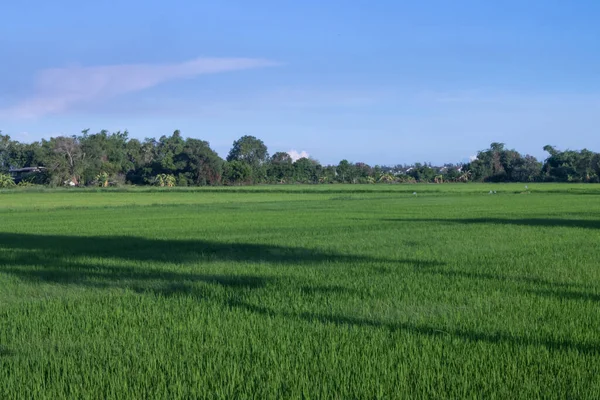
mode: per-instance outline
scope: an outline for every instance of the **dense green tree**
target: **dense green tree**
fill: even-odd
[[[269,160],[269,156],[267,147],[263,141],[253,136],[246,135],[235,141],[227,157],[227,162],[238,161],[245,163],[251,167],[252,173],[252,180],[255,182],[262,182],[266,180],[267,170],[266,165]]]
[[[268,160],[268,150],[263,141],[253,136],[246,135],[235,141],[234,140],[233,146],[227,157],[227,161],[241,161],[246,163],[253,167],[259,166],[265,164]]]
[[[336,174],[337,172],[336,178],[338,182],[345,183],[352,183],[355,177],[354,168],[352,164],[348,160],[344,159],[339,162],[339,163],[336,169]]]
[[[77,136],[65,137],[64,135],[46,140],[42,140],[42,146],[44,154],[43,164],[49,171],[51,175],[51,179],[50,183],[54,185],[61,185],[65,182],[71,181],[78,185],[81,180],[81,176],[85,168],[85,154],[82,150],[81,144]]]
[[[211,149],[208,142],[197,139],[187,138],[185,142],[182,153],[177,158],[177,164],[185,163],[185,168],[178,174],[187,176],[188,182],[194,185],[218,185],[221,181],[223,170],[223,161],[216,152]]]
[[[407,174],[419,182],[432,182],[438,174],[438,171],[430,166],[430,165],[426,163],[422,164],[417,162]]]
[[[336,178],[337,174],[336,170],[336,166],[330,165],[326,166],[323,166],[321,171],[320,173],[319,182],[322,183],[332,183],[336,182]]]
[[[600,181],[600,153],[595,153],[595,155],[593,156],[591,164],[594,171],[595,179],[597,182]]]
[[[223,180],[224,183],[230,185],[235,185],[248,184],[252,182],[252,169],[250,165],[244,162],[235,160],[224,163]]]
[[[525,156],[520,158],[514,163],[510,172],[510,180],[518,182],[534,182],[540,180],[541,174],[542,163],[540,162],[534,157],[530,155]]]
[[[510,150],[506,149],[504,144],[495,142],[491,144],[489,149],[479,151],[476,159],[466,166],[470,173],[473,180],[478,181],[500,182],[519,181],[534,181],[539,179],[539,173],[541,165],[534,157],[529,155],[523,156],[515,150]],[[533,171],[537,168],[537,172]]]
[[[263,141],[253,136],[246,135],[233,142],[233,146],[229,152],[227,157],[227,161],[242,161],[254,168],[264,164],[268,161],[269,153],[266,146]]]
[[[373,168],[368,165],[368,164],[361,162],[357,162],[354,166],[355,177],[359,180],[359,183],[367,183],[369,178],[373,177]]]
[[[3,135],[0,130],[0,173],[4,173],[8,172],[11,167],[10,162],[10,149],[12,145],[11,138],[7,135]]]
[[[44,154],[43,149],[40,142],[26,143],[21,143],[15,142],[15,146],[13,147],[13,151],[11,156],[13,164],[13,167],[18,168],[33,167],[37,167],[42,165],[44,161]]]
[[[142,142],[136,139],[129,140],[127,146],[127,152],[129,160],[133,163],[134,169],[127,173],[127,181],[128,181],[134,184],[143,184],[161,172],[161,168],[160,163],[155,163],[156,149],[158,145],[158,141],[153,138],[147,138]]]
[[[154,148],[154,163],[153,167],[156,174],[162,173],[167,174],[176,174],[180,171],[185,169],[186,165],[186,160],[178,156],[183,153],[185,145],[185,140],[183,139],[179,130],[175,130],[171,136],[164,135],[160,137]]]
[[[294,175],[294,180],[299,183],[318,183],[321,167],[319,163],[314,160],[304,157],[297,160],[293,163]]]
[[[184,186],[193,185],[248,184],[265,182],[276,183],[328,183],[461,182],[476,181],[499,182],[531,182],[543,180],[561,182],[600,182],[600,154],[586,149],[560,151],[550,145],[543,148],[549,155],[543,164],[530,155],[523,155],[499,142],[491,143],[488,149],[479,151],[475,160],[465,165],[445,165],[439,168],[427,163],[421,164],[371,167],[363,162],[353,163],[343,159],[338,165],[321,166],[316,160],[304,158],[294,161],[286,152],[277,152],[270,158],[265,144],[254,136],[244,136],[235,141],[225,163],[206,141],[190,138],[184,139],[179,130],[159,138],[130,139],[127,131],[109,132],[105,130],[92,134],[86,129],[78,136],[61,136],[30,143],[22,143],[0,133],[0,173],[8,173],[11,169],[27,167],[46,167],[42,172],[34,172],[27,180],[35,183],[59,185],[72,181],[82,184],[125,182],[136,184],[155,184],[168,175],[170,183]]]
[[[271,158],[269,163],[267,167],[267,177],[269,182],[274,183],[288,183],[292,180],[294,175],[294,171],[293,162],[291,157],[288,153],[282,152],[276,152]]]
[[[22,143],[17,141],[11,140],[10,136],[6,135],[2,135],[0,130],[0,172],[6,173],[13,168],[21,168],[25,167],[36,166],[41,162],[42,156],[42,150],[39,142],[27,143]]]
[[[273,164],[292,164],[293,160],[289,153],[283,152],[277,152],[272,155],[270,162]]]
[[[598,163],[599,155],[586,149],[579,151],[568,150],[560,151],[551,146],[547,145],[543,149],[550,154],[543,166],[543,173],[544,179],[549,181],[570,182],[596,182],[600,181],[600,169]]]
[[[99,174],[104,173],[108,174],[111,179],[118,175],[124,175],[133,169],[135,165],[129,158],[127,152],[128,132],[117,132],[113,133],[103,130],[95,134],[89,134],[89,130],[84,130],[78,139],[81,145],[82,151],[85,155],[84,169],[82,174],[83,182],[88,183],[94,181]]]

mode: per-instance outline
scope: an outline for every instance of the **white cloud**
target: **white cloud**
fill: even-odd
[[[305,151],[298,152],[297,150],[291,150],[287,152],[290,156],[294,162],[299,159],[302,158],[309,158],[309,154]]]
[[[469,157],[469,161],[472,162],[478,159],[477,155],[473,155]]]
[[[10,108],[0,111],[0,115],[19,118],[32,118],[50,114],[64,112],[76,104],[114,97],[123,94],[143,90],[171,80],[189,78],[199,75],[271,66],[278,64],[269,60],[246,58],[198,58],[187,62],[171,64],[138,64],[60,68],[44,70],[39,73],[36,80],[34,96]]]

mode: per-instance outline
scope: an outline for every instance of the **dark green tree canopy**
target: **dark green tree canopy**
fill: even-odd
[[[543,168],[543,175],[546,181],[567,182],[600,182],[600,153],[595,153],[587,149],[579,151],[568,150],[562,151],[558,151],[553,147],[548,145],[543,148],[551,155],[545,161]]]
[[[21,143],[0,132],[0,173],[8,174],[11,170],[32,167],[43,167],[43,173],[36,169],[35,175],[24,177],[19,174],[18,181],[26,179],[28,183],[59,185],[69,182],[84,185],[128,183],[138,185],[156,183],[158,178],[172,182],[179,186],[232,185],[264,183],[281,184],[306,183],[360,183],[465,182],[474,181],[497,182],[600,182],[600,154],[587,149],[562,151],[549,144],[543,148],[550,155],[543,163],[530,155],[524,155],[500,142],[492,142],[488,148],[478,152],[476,159],[467,164],[447,164],[437,167],[430,163],[400,164],[392,166],[376,165],[372,167],[364,162],[353,162],[343,159],[336,165],[323,166],[312,158],[301,158],[295,161],[287,152],[277,151],[271,157],[263,141],[253,136],[243,136],[234,142],[225,162],[213,149],[208,142],[197,138],[184,138],[179,130],[159,138],[134,139],[129,137],[128,131],[111,132],[104,130],[92,134],[87,128],[78,135],[54,137],[31,143]]]
[[[270,162],[273,164],[290,164],[290,166],[293,162],[292,158],[288,153],[284,152],[276,152],[271,158]]]
[[[253,136],[246,135],[235,141],[234,140],[233,146],[227,157],[227,161],[240,161],[249,165],[253,168],[257,168],[267,163],[269,156],[267,148],[263,141]]]
[[[530,182],[540,180],[541,164],[533,157],[529,155],[523,156],[515,150],[510,150],[506,149],[504,143],[495,143],[491,144],[489,149],[479,151],[477,155],[477,159],[471,162],[467,167],[473,180],[479,181],[500,182],[521,181]]]

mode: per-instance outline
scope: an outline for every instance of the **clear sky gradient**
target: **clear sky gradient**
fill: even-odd
[[[30,0],[1,2],[0,9],[0,130],[16,139],[29,142],[43,137],[77,134],[83,129],[128,130],[133,138],[158,137],[179,128],[183,135],[207,140],[224,157],[235,139],[247,134],[263,139],[271,151],[305,151],[323,163],[336,163],[342,158],[374,164],[462,162],[494,141],[506,142],[507,146],[544,159],[543,145],[550,144],[562,148],[600,150],[600,1],[512,0],[501,1],[298,0],[177,0],[173,1],[131,0],[113,1]]]

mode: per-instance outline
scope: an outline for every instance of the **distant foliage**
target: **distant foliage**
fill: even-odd
[[[224,183],[229,185],[242,184],[248,184],[252,183],[253,179],[253,171],[251,166],[246,163],[242,161],[234,160],[235,161],[230,161],[225,164],[223,177]]]
[[[566,150],[561,152],[550,146],[545,146],[544,150],[550,154],[549,158],[544,163],[542,175],[545,181],[564,182],[583,182],[596,183],[600,182],[600,154],[586,149],[579,151]]]
[[[178,130],[169,135],[141,140],[130,138],[127,131],[109,132],[105,130],[92,134],[86,129],[80,135],[56,137],[27,144],[12,140],[9,136],[0,134],[0,173],[8,173],[12,168],[44,167],[44,171],[18,177],[31,183],[58,186],[73,183],[79,186],[96,185],[104,187],[115,184],[178,186],[200,186],[270,184],[329,184],[334,183],[357,184],[431,183],[502,182],[600,182],[600,154],[586,149],[560,151],[550,145],[543,148],[550,156],[542,162],[530,155],[524,155],[500,142],[491,143],[489,148],[480,151],[470,163],[435,165],[428,163],[416,163],[411,165],[375,166],[343,159],[336,165],[323,165],[314,159],[306,157],[295,160],[286,152],[275,152],[271,157],[265,143],[256,137],[247,135],[235,140],[225,161],[212,149],[207,141],[193,138],[184,138]]]
[[[28,181],[22,180],[16,185],[19,187],[32,187],[41,186],[34,183]]]
[[[515,150],[508,150],[503,143],[492,143],[489,149],[479,151],[476,159],[469,164],[466,169],[470,171],[471,175],[470,179],[477,181],[496,182],[533,182],[541,180],[541,176],[542,164],[536,160],[533,156],[527,155],[523,156]]]

